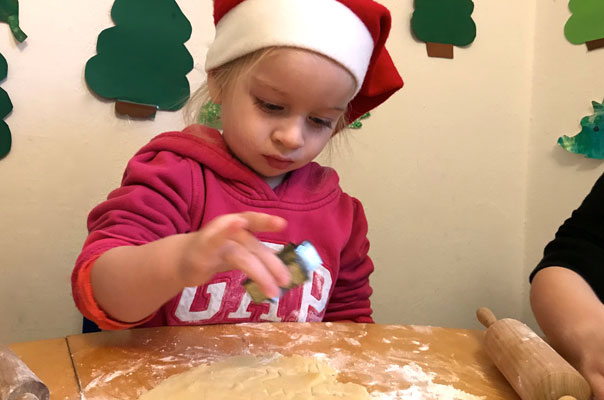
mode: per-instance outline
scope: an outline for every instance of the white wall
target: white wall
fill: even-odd
[[[14,105],[14,111],[6,120],[13,133],[13,149],[0,165],[0,342],[56,337],[78,332],[81,328],[81,316],[74,306],[71,297],[70,274],[86,234],[86,217],[91,208],[103,199],[119,182],[127,160],[153,136],[165,130],[182,129],[184,122],[181,113],[159,112],[154,122],[127,121],[114,116],[114,103],[100,101],[87,89],[83,76],[85,62],[95,54],[98,34],[113,24],[109,15],[113,0],[65,0],[59,10],[54,2],[20,1],[21,27],[29,36],[23,45],[17,46],[6,24],[0,24],[0,50],[9,63],[8,78],[0,86],[7,91]],[[192,38],[186,44],[195,57],[195,68],[189,75],[191,86],[197,87],[204,78],[205,51],[214,35],[210,1],[188,0],[177,2],[189,19],[196,22]]]
[[[395,21],[388,47],[406,82],[405,88],[373,114],[361,131],[348,133],[349,145],[341,142],[329,162],[339,170],[344,188],[363,201],[370,224],[371,254],[376,265],[373,300],[377,322],[478,328],[473,313],[478,306],[489,305],[499,316],[526,317],[526,274],[563,214],[568,213],[586,185],[595,179],[597,163],[584,162],[552,150],[557,135],[577,131],[578,119],[589,111],[589,101],[603,96],[593,86],[588,93],[581,74],[569,76],[573,66],[548,65],[561,54],[548,54],[551,47],[562,49],[564,55],[576,54],[571,64],[581,67],[586,55],[559,35],[565,22],[548,20],[549,13],[567,14],[566,2],[477,2],[473,17],[478,27],[477,40],[466,49],[455,48],[455,60],[428,59],[424,46],[410,35],[412,1],[382,0],[391,10]],[[60,14],[52,2],[21,2],[22,28],[29,36],[24,47],[16,46],[6,25],[0,25],[0,50],[9,61],[9,77],[0,86],[9,93],[16,109],[6,120],[13,132],[14,149],[0,164],[0,343],[62,336],[79,332],[81,319],[71,301],[69,277],[85,236],[85,219],[88,211],[118,184],[127,159],[156,133],[183,127],[180,113],[160,112],[154,122],[126,121],[113,116],[113,103],[100,101],[89,92],[83,80],[83,65],[94,54],[98,32],[112,24],[108,14],[113,0],[65,0]],[[189,78],[194,88],[203,78],[204,53],[213,34],[210,0],[178,0],[180,6],[193,24],[193,37],[187,44],[197,63]],[[566,176],[569,191],[562,200],[553,187],[557,176]],[[535,7],[541,12],[535,24]],[[538,68],[533,75],[534,54]],[[546,34],[549,29],[559,37]]]
[[[557,138],[562,135],[574,136],[582,130],[579,122],[584,116],[593,114],[592,100],[601,102],[604,97],[604,80],[601,75],[604,64],[604,48],[588,52],[585,45],[571,45],[564,36],[563,26],[571,15],[566,1],[541,1],[537,3],[535,39],[536,53],[533,81],[534,89],[529,140],[529,163],[528,168],[526,222],[526,275],[542,257],[543,246],[552,239],[558,227],[582,201],[604,169],[601,161],[569,153],[556,144]],[[525,303],[525,319],[529,322],[532,318],[528,303]]]
[[[392,10],[394,21],[389,48],[406,82],[404,89],[374,113],[364,129],[351,139],[351,151],[343,153],[334,164],[341,175],[345,187],[363,200],[370,225],[371,253],[376,265],[373,301],[378,322],[480,328],[473,314],[479,306],[489,306],[500,316],[519,317],[525,301],[523,292],[526,286],[522,255],[526,181],[526,168],[533,53],[534,3],[529,1],[477,2],[473,16],[477,26],[477,38],[469,48],[455,48],[455,60],[427,58],[425,47],[410,35],[411,1],[384,1]]]

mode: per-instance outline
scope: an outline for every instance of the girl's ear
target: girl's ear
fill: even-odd
[[[211,71],[209,72],[208,73],[207,80],[207,84],[210,97],[215,104],[221,104],[222,98],[222,90],[215,78],[213,72]]]

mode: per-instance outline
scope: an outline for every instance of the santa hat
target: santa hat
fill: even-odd
[[[307,49],[329,57],[343,66],[355,77],[357,84],[355,96],[351,102],[348,119],[352,121],[379,105],[404,85],[385,47],[391,24],[391,16],[386,8],[372,0],[214,0],[214,20],[216,27],[215,39],[208,52],[206,60],[206,72],[216,68],[240,57],[266,47],[283,46]]]

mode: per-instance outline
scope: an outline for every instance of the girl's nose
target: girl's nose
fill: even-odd
[[[272,136],[272,139],[288,149],[296,149],[301,147],[304,145],[303,128],[303,122],[295,120],[289,120],[284,122],[274,129]]]

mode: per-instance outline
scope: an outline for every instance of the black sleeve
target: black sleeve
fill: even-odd
[[[543,268],[551,266],[559,266],[571,269],[583,277],[591,286],[601,301],[604,301],[604,175],[602,175],[595,184],[591,191],[581,204],[563,224],[558,230],[553,240],[544,248],[544,255],[542,259],[530,275],[531,282],[536,273]]]

